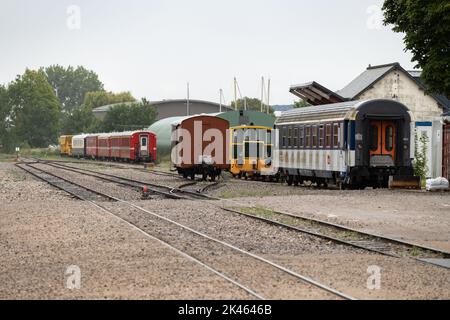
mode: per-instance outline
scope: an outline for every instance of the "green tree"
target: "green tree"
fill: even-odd
[[[133,102],[137,100],[132,96],[130,92],[115,93],[103,91],[97,91],[95,92],[90,92],[86,93],[84,100],[83,106],[87,108],[92,110],[95,108],[106,105],[117,103],[128,102]]]
[[[88,108],[83,107],[79,107],[74,110],[71,114],[63,114],[62,121],[62,128],[61,132],[64,134],[74,134],[87,133],[99,131],[101,124],[100,120],[96,119],[92,111]]]
[[[76,108],[82,105],[87,92],[99,91],[103,91],[104,87],[98,76],[95,72],[88,70],[81,66],[74,68],[70,66],[66,68],[59,65],[53,65],[48,67],[39,69],[46,75],[48,81],[52,86],[55,91],[64,111],[70,113]]]
[[[261,100],[257,98],[253,98],[245,97],[237,100],[237,109],[240,110],[244,110],[244,109],[257,111],[261,111]],[[267,112],[267,104],[263,103],[263,112]],[[269,114],[273,114],[274,111],[270,105],[269,110]],[[234,100],[231,104],[231,108],[234,109],[236,104]]]
[[[405,33],[404,40],[407,50],[411,51],[413,55],[412,61],[417,62],[417,66],[423,70],[422,77],[427,85],[430,92],[450,96],[450,2],[447,0],[385,0],[383,7],[385,20],[385,25],[392,24],[394,32]]]
[[[114,106],[109,110],[107,112],[101,124],[102,131],[107,132],[140,129],[148,127],[156,120],[157,114],[155,108],[145,99],[143,99],[139,102],[128,104],[122,104]]]
[[[429,139],[426,134],[422,134],[418,140],[417,137],[417,132],[415,135],[415,146],[413,166],[415,176],[418,176],[422,178],[422,181],[425,181],[427,175],[428,169],[427,163],[428,161],[427,157],[428,149],[428,145]]]
[[[57,142],[57,136],[59,129],[60,112],[61,107],[52,87],[48,82],[43,72],[34,71],[27,69],[23,75],[19,76],[12,82],[8,85],[8,99],[11,110],[9,116],[11,123],[12,134],[17,138],[19,143],[26,143],[33,147],[46,147],[50,144]]]
[[[306,101],[302,99],[299,100],[294,102],[294,108],[300,108],[310,106],[310,104]]]
[[[110,104],[126,102],[134,102],[135,99],[129,92],[115,93],[103,91],[98,91],[94,92],[87,92],[82,106],[74,109],[71,113],[64,114],[62,121],[62,128],[61,132],[65,134],[75,134],[108,131],[110,126],[104,127],[103,122],[96,118],[93,113],[93,109],[102,106]]]
[[[5,86],[0,85],[0,150],[8,151],[9,147],[8,143],[10,138],[8,130],[10,125],[9,117],[10,113],[10,105],[8,99],[8,92]]]

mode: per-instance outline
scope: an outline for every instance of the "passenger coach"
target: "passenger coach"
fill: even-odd
[[[413,176],[410,151],[411,147],[410,130],[411,117],[407,107],[393,100],[378,100],[354,101],[334,104],[299,108],[285,112],[276,120],[276,127],[279,131],[279,166],[289,185],[302,183],[306,180],[325,186],[331,182],[342,188],[388,187],[389,176]]]
[[[72,156],[80,158],[95,159],[138,162],[142,161],[147,162],[152,162],[156,161],[156,134],[150,131],[132,131],[128,132],[89,134],[75,135],[72,139]],[[63,145],[61,145],[61,150],[63,149]],[[60,141],[63,141],[61,136]]]

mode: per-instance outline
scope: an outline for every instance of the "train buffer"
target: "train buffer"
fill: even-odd
[[[395,176],[389,176],[389,184],[388,182],[389,189],[413,189],[420,190],[421,188],[421,178],[416,176],[405,176],[397,175]]]

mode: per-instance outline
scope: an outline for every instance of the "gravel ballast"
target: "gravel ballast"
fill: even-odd
[[[77,200],[29,176],[10,164],[0,164],[0,199],[7,204],[0,209],[0,219],[2,267],[0,298],[88,298],[239,299],[252,298],[247,293],[155,241],[150,239],[99,209]],[[130,201],[137,205],[245,250],[264,257],[357,298],[392,299],[450,299],[450,270],[419,263],[413,260],[392,258],[337,244],[314,237],[271,225],[219,209],[219,205],[228,205],[234,201],[249,206],[256,205],[314,216],[310,209],[352,210],[351,205],[342,205],[348,202],[363,206],[368,200],[368,210],[379,210],[376,198],[381,197],[388,202],[386,208],[402,209],[400,205],[393,205],[400,194],[408,197],[414,193],[373,190],[354,192],[287,187],[279,184],[241,181],[225,182],[221,188],[210,192],[229,195],[233,201],[193,201],[156,198],[142,201],[140,192],[121,186],[60,169],[51,168],[53,173],[76,182]],[[335,299],[336,297],[274,271],[269,267],[215,243],[200,238],[144,212],[134,209],[123,203],[101,203],[129,222],[210,264],[254,289],[265,297],[279,299]],[[149,174],[139,170],[116,168],[103,168],[102,172],[120,175],[129,178],[176,186],[187,182],[174,177]],[[80,290],[70,290],[65,287],[66,267],[74,264],[80,266],[82,273],[82,286]],[[380,287],[372,290],[367,287],[369,276],[368,269],[379,268],[381,278]],[[424,205],[436,205],[431,198],[440,196],[419,193]],[[363,222],[350,222],[351,227],[364,227]],[[287,188],[296,189],[294,194],[283,192]],[[329,214],[324,218],[336,221],[336,217]],[[369,217],[368,221],[373,225],[377,218]],[[240,192],[245,188],[252,189],[249,193]],[[239,192],[246,198],[234,198]],[[94,167],[88,169],[101,171]]]

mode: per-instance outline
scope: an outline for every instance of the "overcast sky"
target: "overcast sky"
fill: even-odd
[[[399,61],[405,69],[412,69],[411,54],[404,52],[402,36],[381,25],[380,9],[383,0],[266,0],[85,0],[0,0],[0,83],[8,83],[27,68],[36,68],[53,64],[70,65],[82,65],[97,72],[107,91],[131,91],[136,98],[145,97],[151,100],[186,97],[186,81],[190,82],[191,98],[218,101],[219,88],[223,88],[226,101],[230,102],[233,96],[233,76],[237,77],[243,95],[260,97],[260,76],[271,77],[271,104],[290,104],[297,98],[288,92],[290,85],[314,80],[334,90],[340,89],[366,68],[368,64],[382,64]]]

